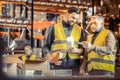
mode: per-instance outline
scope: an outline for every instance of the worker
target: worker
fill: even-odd
[[[112,31],[109,30],[104,28],[104,18],[102,16],[94,15],[95,16],[91,16],[90,26],[91,24],[90,28],[92,32],[93,33],[87,36],[87,41],[83,41],[82,44],[82,45],[86,50],[85,56],[82,64],[80,68],[80,73],[81,75],[85,75],[88,71],[89,75],[99,75],[110,76],[114,75],[115,71],[115,63],[116,47],[116,38]],[[85,69],[86,69],[87,66],[87,71]]]
[[[54,63],[52,68],[50,69],[72,69],[72,74],[75,75],[79,74],[80,58],[81,53],[82,55],[83,49],[80,44],[79,46],[78,43],[79,42],[81,42],[83,38],[82,37],[83,32],[81,28],[82,27],[77,24],[78,17],[79,19],[80,12],[78,8],[74,7],[70,7],[68,10],[68,11],[65,15],[65,19],[63,20],[59,23],[54,24],[54,26],[50,27],[48,35],[46,41],[45,45],[44,45],[42,50],[44,55],[48,60],[50,63]]]
[[[19,57],[22,61],[29,60],[36,60],[36,55],[34,54],[32,54],[32,48],[29,46],[25,46],[24,48],[25,54]]]
[[[36,60],[37,58],[37,56],[36,55],[32,53],[32,49],[31,46],[27,45],[24,47],[25,54],[22,55],[18,58],[24,62],[22,63],[17,63],[17,75],[20,76],[24,76],[25,74],[24,68],[25,64],[24,64],[26,60]]]

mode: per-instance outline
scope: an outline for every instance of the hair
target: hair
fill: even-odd
[[[28,45],[23,48],[30,48],[28,49],[32,50],[31,46]]]
[[[79,8],[74,7],[70,7],[68,10],[68,13],[73,13],[74,12],[78,14],[80,14],[80,12]]]
[[[94,15],[95,16],[91,16],[91,18],[95,18],[95,19],[99,20],[100,23],[104,22],[104,18],[102,16]]]

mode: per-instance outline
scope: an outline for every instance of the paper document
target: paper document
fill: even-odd
[[[82,45],[84,43],[81,42],[79,42],[77,43]]]

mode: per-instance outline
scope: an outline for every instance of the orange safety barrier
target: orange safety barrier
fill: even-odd
[[[8,32],[0,32],[1,36],[4,37],[6,35],[8,35]]]
[[[33,37],[34,39],[43,40],[44,38],[45,37],[41,34],[34,34]],[[29,34],[28,32],[28,36],[31,36],[30,32]]]
[[[41,34],[34,34],[33,37],[34,39],[43,40],[44,38],[45,37]],[[20,37],[20,32],[10,32],[10,36],[13,38],[18,37]],[[8,32],[0,32],[1,36],[4,37],[6,35],[8,35]],[[29,32],[28,34],[29,38],[31,35]]]
[[[46,28],[50,27],[52,24],[50,21],[44,20],[44,21],[38,21],[38,20],[35,20],[33,21],[33,24],[34,25],[33,28],[34,30],[44,30]],[[39,40],[43,40],[44,39],[44,36],[41,34],[38,35],[38,34],[35,34],[33,36],[34,39],[39,39]],[[31,29],[31,25],[28,25],[28,29]],[[30,32],[28,35],[31,36]],[[53,23],[54,24],[54,23]]]
[[[2,15],[2,2],[0,2],[0,15]]]
[[[20,32],[10,32],[10,36],[13,37],[19,37],[20,36]],[[3,37],[6,35],[8,35],[8,32],[0,32],[0,33],[2,36]]]
[[[20,32],[10,32],[10,35],[13,37],[19,37],[20,36]]]
[[[42,35],[33,35],[34,40],[35,39],[42,40],[44,39],[44,36]]]
[[[46,28],[50,27],[51,26],[51,22],[46,20],[42,21],[34,20],[33,23],[34,26],[33,27],[34,30],[39,30],[37,29],[44,30]],[[28,28],[31,29],[31,25],[28,25]]]
[[[49,21],[46,20],[42,21],[39,23],[42,27],[46,28],[50,27],[52,23]]]

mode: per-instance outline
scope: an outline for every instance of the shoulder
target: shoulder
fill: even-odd
[[[108,35],[116,37],[115,36],[115,35],[113,31],[109,30]]]
[[[113,39],[117,39],[117,38],[113,31],[109,30],[108,35],[107,33],[107,37]]]
[[[58,23],[54,24],[54,26],[55,27],[65,24],[63,23]]]
[[[32,54],[31,56],[36,56],[36,54]]]
[[[48,32],[53,32],[54,30],[54,25],[53,25],[49,27]]]
[[[82,29],[83,28],[79,25],[77,24],[74,24],[74,28],[75,26],[77,30],[81,31]]]
[[[114,32],[110,31],[112,30],[107,29],[103,29],[101,32],[105,33],[107,37],[110,36],[114,36]]]

